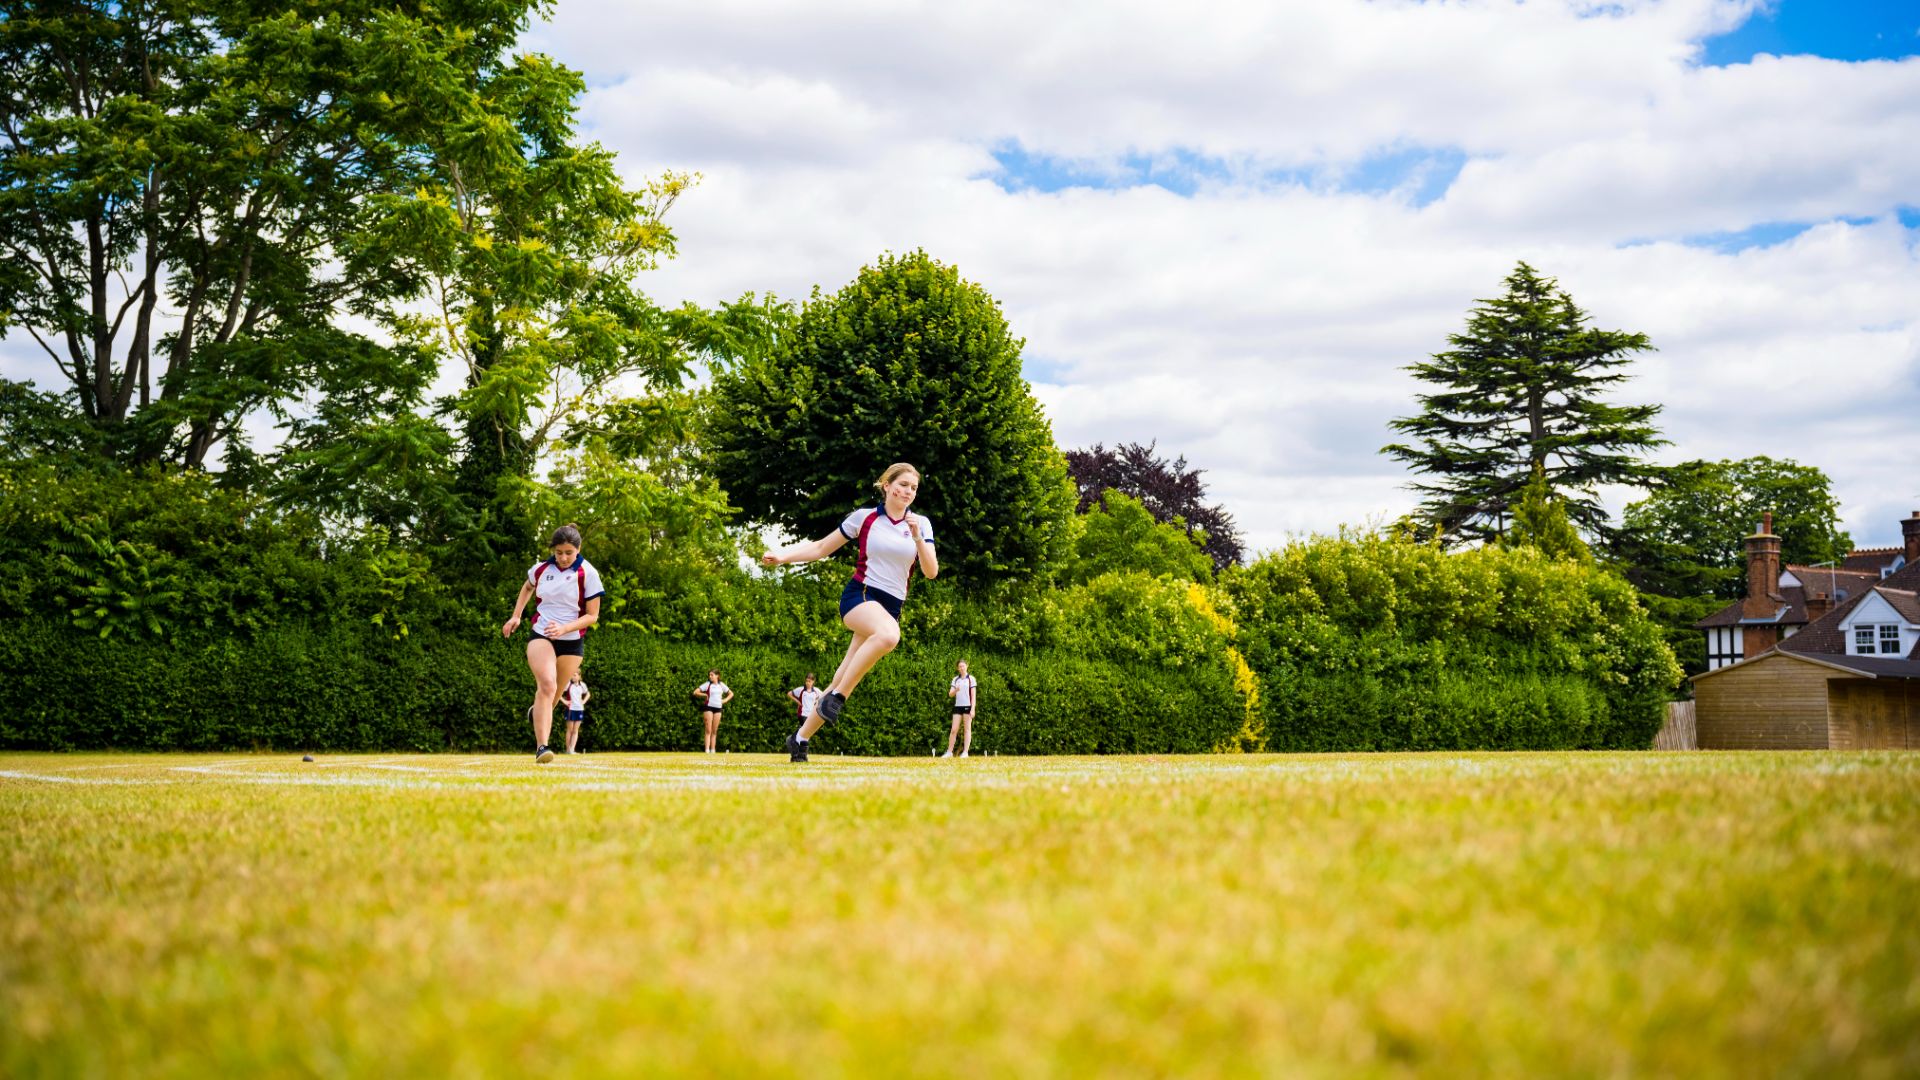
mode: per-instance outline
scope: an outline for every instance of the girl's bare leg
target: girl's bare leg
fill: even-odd
[[[964,739],[962,753],[962,757],[970,755],[972,715],[970,712],[963,716],[964,730]]]
[[[553,707],[557,695],[558,683],[556,659],[552,645],[546,639],[529,640],[526,651],[528,665],[536,680],[536,692],[533,705],[532,725],[537,747],[546,747],[551,733]],[[573,661],[573,667],[578,668],[578,657],[561,658]]]
[[[576,748],[581,725],[581,721],[567,721],[566,726],[566,749],[569,754],[574,753]]]
[[[900,633],[898,624],[878,601],[867,601],[855,607],[843,617],[843,622],[853,633],[853,639],[827,690],[848,697],[875,664],[899,645]],[[797,736],[803,741],[811,738],[824,722],[817,712],[804,722]]]
[[[953,751],[956,739],[959,733],[962,721],[962,717],[957,714],[953,716],[949,736],[949,741],[946,751],[947,756],[951,756]]]
[[[843,621],[854,632],[856,640],[836,674],[830,689],[848,698],[862,679],[880,660],[899,646],[900,630],[898,624],[882,605],[875,601],[866,601],[848,612]]]

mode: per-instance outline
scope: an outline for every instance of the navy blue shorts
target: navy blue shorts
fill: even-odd
[[[870,587],[858,580],[850,580],[843,591],[840,601],[839,611],[843,618],[852,610],[860,604],[871,600],[879,602],[890,614],[897,623],[901,617],[903,600],[879,589]]]
[[[566,722],[573,723],[584,722],[584,710],[570,710],[565,711],[565,716]]]

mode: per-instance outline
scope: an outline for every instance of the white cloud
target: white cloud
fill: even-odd
[[[1256,546],[1405,511],[1407,474],[1376,452],[1418,388],[1402,368],[1437,349],[1520,258],[1557,277],[1602,326],[1648,332],[1660,351],[1640,359],[1628,399],[1665,403],[1666,460],[1775,454],[1828,470],[1857,542],[1895,544],[1910,496],[1892,479],[1920,408],[1920,243],[1892,214],[1920,188],[1920,61],[1846,63],[1803,57],[1699,68],[1701,38],[1736,25],[1756,3],[1707,0],[1595,4],[1480,2],[1173,5],[1102,0],[1049,4],[751,0],[635,5],[619,0],[564,0],[527,43],[587,72],[586,133],[616,150],[635,179],[671,167],[705,174],[672,214],[683,254],[644,283],[659,299],[711,301],[767,289],[791,298],[840,286],[880,251],[924,247],[996,295],[1035,365],[1039,393],[1065,446],[1151,440],[1202,469]],[[1210,163],[1191,198],[1154,188],[1008,192],[992,181],[994,147],[1009,145],[1118,176],[1129,157],[1197,155]],[[1469,158],[1443,199],[1420,207],[1405,188],[1370,194],[1262,180],[1281,169],[1351,176],[1374,154],[1411,147],[1458,151]],[[1677,242],[1781,221],[1817,224],[1792,240],[1731,253]]]

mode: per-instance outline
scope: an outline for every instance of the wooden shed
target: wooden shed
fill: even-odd
[[[1700,749],[1829,749],[1920,748],[1920,661],[1786,652],[1777,650],[1694,677],[1697,741]]]
[[[1829,746],[1833,749],[1920,749],[1920,679],[1876,679],[1872,681],[1832,682],[1829,688]]]

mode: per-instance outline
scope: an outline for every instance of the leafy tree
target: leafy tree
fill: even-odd
[[[334,322],[339,310],[376,310],[405,286],[378,265],[342,260],[338,242],[360,225],[370,194],[411,188],[417,162],[409,145],[382,122],[401,90],[387,82],[388,61],[402,55],[445,84],[472,84],[525,27],[532,2],[394,8],[364,1],[302,7],[279,0],[216,0],[212,3],[61,1],[12,5],[0,36],[0,260],[15,271],[0,278],[0,329],[24,328],[66,374],[80,415],[116,433],[114,442],[145,461],[169,458],[195,467],[256,408],[279,408],[335,363],[354,364],[370,343]]]
[[[1245,550],[1231,516],[1221,506],[1204,504],[1205,488],[1200,479],[1202,470],[1187,470],[1184,455],[1170,463],[1154,454],[1156,444],[1141,445],[1122,444],[1110,450],[1098,443],[1090,449],[1066,451],[1069,472],[1079,492],[1079,513],[1088,513],[1107,491],[1120,491],[1143,504],[1155,521],[1165,524],[1179,520],[1189,535],[1201,542],[1216,571],[1240,563]]]
[[[1573,526],[1562,503],[1553,498],[1547,487],[1543,470],[1536,466],[1528,484],[1513,507],[1513,523],[1500,542],[1507,547],[1533,547],[1550,558],[1592,562],[1592,553]]]
[[[0,379],[0,459],[59,458],[73,462],[86,462],[97,450],[97,431],[83,420],[74,416],[68,404],[55,395],[38,392],[32,384]]]
[[[1409,485],[1424,496],[1420,512],[1428,526],[1449,539],[1488,540],[1506,531],[1513,501],[1536,468],[1543,471],[1549,491],[1562,500],[1572,523],[1593,535],[1605,535],[1608,517],[1593,495],[1595,486],[1613,484],[1645,485],[1659,474],[1641,455],[1664,442],[1652,424],[1660,406],[1608,404],[1599,395],[1626,380],[1631,354],[1652,348],[1644,334],[1594,329],[1589,318],[1557,284],[1522,261],[1505,281],[1505,295],[1477,302],[1464,332],[1448,337],[1451,348],[1409,368],[1419,379],[1440,389],[1419,396],[1420,414],[1392,421],[1391,426],[1414,441],[1388,445],[1382,450],[1430,478]]]
[[[671,392],[688,378],[697,360],[724,362],[734,351],[759,352],[785,308],[749,297],[716,310],[659,308],[634,286],[636,277],[676,251],[664,215],[694,178],[670,173],[636,189],[626,186],[609,151],[575,137],[576,100],[585,91],[582,76],[539,55],[496,57],[465,67],[445,63],[440,35],[397,23],[369,75],[386,90],[374,108],[379,128],[411,148],[417,174],[407,191],[372,193],[368,224],[344,243],[349,265],[393,281],[400,294],[429,304],[427,315],[389,308],[379,312],[400,344],[372,384],[390,391],[385,397],[336,386],[334,409],[294,428],[296,462],[309,489],[352,492],[343,505],[382,521],[402,490],[420,496],[420,526],[469,569],[526,550],[549,521],[554,495],[533,480],[541,454],[572,448],[576,465],[591,458],[594,475],[622,474],[637,484],[645,471],[638,461],[616,466],[575,424],[592,424],[621,394]],[[465,372],[464,390],[444,408],[458,433],[451,445],[414,410],[428,377],[447,364]]]
[[[1047,422],[1021,376],[1020,349],[995,300],[952,268],[918,251],[902,256],[885,255],[832,297],[815,292],[773,352],[716,378],[707,436],[712,467],[728,494],[750,520],[776,524],[804,536],[824,535],[854,506],[875,500],[872,482],[889,462],[911,461],[924,472],[917,508],[935,520],[943,570],[975,583],[1048,575],[1065,560],[1071,538],[1073,491]]]
[[[1107,573],[1141,573],[1155,577],[1167,575],[1179,580],[1205,582],[1212,577],[1213,564],[1201,544],[1201,538],[1187,532],[1180,518],[1168,523],[1157,522],[1141,501],[1113,488],[1084,515],[1071,574],[1073,580],[1085,581]]]
[[[1741,597],[1744,587],[1745,538],[1754,532],[1764,513],[1772,512],[1774,532],[1782,538],[1782,563],[1811,564],[1838,560],[1853,547],[1849,536],[1839,529],[1839,504],[1830,491],[1830,480],[1820,469],[1783,459],[1758,456],[1728,461],[1690,461],[1666,470],[1664,481],[1645,498],[1628,506],[1610,552],[1630,581],[1643,590],[1671,597],[1706,596],[1728,601]]]

